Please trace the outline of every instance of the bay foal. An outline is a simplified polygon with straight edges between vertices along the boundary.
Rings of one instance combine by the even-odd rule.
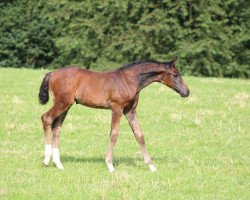
[[[119,125],[122,114],[125,115],[132,129],[136,139],[140,146],[143,157],[145,162],[153,173],[156,169],[146,148],[143,134],[140,129],[138,123],[136,109],[138,102],[139,94],[142,89],[153,82],[160,82],[176,91],[183,97],[189,96],[189,90],[175,66],[176,58],[169,62],[141,61],[135,62],[112,71],[104,72],[94,72],[76,67],[69,67],[56,70],[45,75],[40,88],[39,99],[41,104],[46,104],[49,99],[49,90],[51,91],[54,102],[52,108],[41,116],[45,137],[45,158],[43,163],[48,166],[52,155],[54,164],[60,169],[63,169],[60,159],[58,145],[59,147],[59,141],[60,129],[69,109],[75,102],[90,107],[97,108],[112,109],[112,116],[110,136],[110,142],[106,158],[106,162],[109,172],[114,172],[112,160],[114,147],[117,140],[119,129]],[[51,129],[53,134],[52,142],[50,133]]]

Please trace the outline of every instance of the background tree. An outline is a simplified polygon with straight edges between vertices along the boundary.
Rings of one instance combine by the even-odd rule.
[[[178,65],[182,67],[181,71],[191,75],[202,76],[233,77],[242,77],[249,78],[250,72],[250,36],[250,25],[249,21],[250,5],[248,0],[207,1],[203,0],[191,0],[187,1],[177,0],[141,0],[137,1],[127,0],[107,1],[87,0],[82,1],[76,0],[31,0],[5,1],[1,0],[0,5],[0,67],[47,67],[56,68],[67,65],[78,65],[99,70],[116,67],[140,59],[152,59],[166,61],[177,55],[181,58]]]

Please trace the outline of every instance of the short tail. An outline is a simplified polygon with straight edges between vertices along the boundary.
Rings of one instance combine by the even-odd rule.
[[[41,84],[39,93],[38,97],[39,95],[39,102],[43,105],[45,105],[49,100],[49,80],[51,76],[52,72],[50,72],[46,74]]]

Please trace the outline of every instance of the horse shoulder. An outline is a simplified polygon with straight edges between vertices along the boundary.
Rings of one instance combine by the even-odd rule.
[[[120,72],[116,72],[112,74],[111,75],[111,86],[112,84],[111,93],[111,99],[112,101],[116,101],[122,104],[127,104],[135,99],[137,90],[136,89],[134,82],[132,78],[128,78],[127,76]]]

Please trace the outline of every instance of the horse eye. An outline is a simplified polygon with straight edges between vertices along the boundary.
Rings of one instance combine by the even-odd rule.
[[[175,77],[177,77],[179,75],[176,73],[172,75]]]

